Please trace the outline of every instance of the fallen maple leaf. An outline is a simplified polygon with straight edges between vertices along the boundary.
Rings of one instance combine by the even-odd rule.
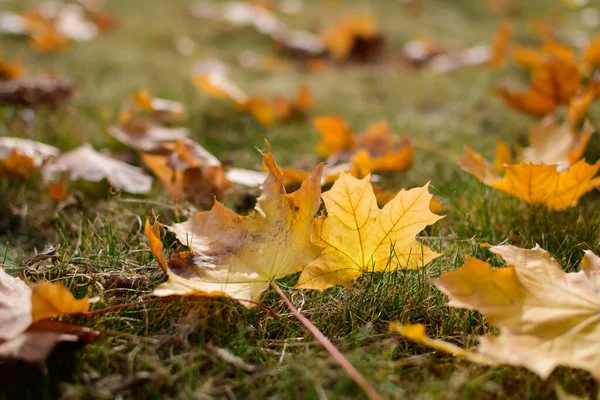
[[[467,256],[465,264],[458,270],[444,273],[437,279],[432,280],[435,286],[449,296],[449,306],[478,311],[485,315],[488,321],[500,328],[499,336],[486,335],[480,338],[480,347],[477,354],[468,352],[485,362],[527,367],[545,380],[557,366],[561,365],[588,370],[596,379],[600,379],[600,354],[596,349],[600,327],[597,316],[600,309],[600,297],[598,293],[598,277],[600,273],[600,258],[587,250],[582,261],[581,270],[575,273],[565,273],[559,264],[545,251],[538,246],[530,250],[507,245],[490,247],[491,251],[505,260],[508,266],[494,269],[490,264]],[[420,335],[416,335],[420,344],[431,345]],[[446,344],[434,348],[447,351]],[[454,353],[461,355],[460,350],[450,349]],[[479,361],[471,357],[467,357],[473,361]]]
[[[42,362],[47,356],[57,343],[64,341],[76,341],[82,338],[90,339],[98,336],[97,332],[80,327],[55,322],[47,321],[47,318],[89,311],[89,302],[87,298],[76,300],[73,296],[62,284],[47,282],[35,285],[31,288],[24,282],[7,274],[4,270],[0,267],[0,357],[21,359],[30,362]]]
[[[314,227],[314,216],[320,205],[320,181],[323,164],[316,168],[311,177],[305,180],[299,190],[290,194],[286,194],[283,175],[270,152],[263,154],[264,163],[268,168],[268,176],[262,186],[262,194],[258,199],[255,212],[247,217],[239,216],[217,201],[210,211],[196,213],[188,221],[169,227],[180,242],[190,247],[191,252],[174,264],[168,266],[169,280],[157,288],[153,294],[160,296],[188,295],[200,292],[219,292],[238,299],[257,301],[273,281],[296,272],[320,253],[322,249],[309,241]]]
[[[361,178],[373,172],[400,172],[409,169],[413,162],[413,150],[409,140],[394,141],[391,132],[387,123],[383,122],[371,124],[364,133],[356,137],[353,131],[341,117],[323,116],[313,120],[314,127],[318,130],[322,137],[315,150],[322,156],[331,156],[328,160],[330,166],[326,169],[326,175],[335,175],[327,169],[339,169],[335,173],[336,177],[340,169],[350,171],[355,176]],[[338,164],[349,162],[348,166],[343,166],[339,168]]]
[[[184,109],[183,104],[177,101],[153,97],[147,90],[138,90],[132,98],[128,107],[121,112],[121,122],[125,123],[140,116],[146,116],[154,123],[160,123],[177,121],[181,120],[184,115]]]
[[[577,66],[557,57],[549,57],[539,64],[534,65],[531,80],[531,87],[527,91],[519,92],[515,92],[503,87],[498,88],[498,93],[507,105],[511,107],[538,117],[542,117],[547,115],[554,111],[558,105],[568,103],[572,97],[574,97],[580,85],[581,80]]]
[[[44,105],[55,106],[71,97],[73,90],[72,84],[69,80],[43,76],[40,77],[35,77],[15,79],[0,83],[0,105],[8,105],[30,107]]]
[[[316,149],[317,153],[324,157],[327,157],[341,151],[350,151],[355,147],[354,134],[353,130],[349,127],[343,118],[331,116],[323,116],[313,119],[313,125],[317,131],[321,134],[322,138]]]
[[[465,155],[458,162],[459,166],[485,184],[531,204],[542,205],[551,210],[559,211],[576,206],[580,198],[600,183],[600,177],[594,178],[600,167],[600,162],[593,165],[588,164],[582,159],[561,172],[557,169],[558,165],[537,164],[522,162],[516,164],[504,165],[504,177],[487,161],[479,154],[474,152],[467,147]]]
[[[177,200],[186,199],[194,204],[208,206],[212,205],[215,199],[222,199],[231,187],[231,183],[226,176],[221,163],[218,159],[200,145],[188,139],[180,139],[175,143],[162,144],[162,151],[157,153],[142,153],[142,159],[147,167],[159,178],[171,196]]]
[[[95,151],[88,143],[82,146],[69,152],[64,153],[48,162],[42,170],[43,179],[47,182],[56,181],[61,175],[66,174],[70,180],[74,181],[80,179],[95,182],[105,179],[114,187],[132,193],[147,193],[151,190],[152,182],[152,178],[144,173],[142,169],[111,158]]]
[[[275,121],[288,120],[306,113],[315,104],[309,87],[305,82],[300,85],[296,96],[291,102],[279,96],[272,100],[257,96],[251,96],[247,94],[229,79],[227,66],[215,60],[210,60],[197,64],[193,74],[193,80],[199,90],[212,97],[228,99],[232,102],[237,110],[247,112],[254,116],[259,123],[266,126],[272,125]]]
[[[519,153],[519,161],[537,164],[558,164],[558,170],[564,170],[575,163],[582,158],[593,133],[594,129],[589,122],[585,122],[582,131],[575,130],[570,122],[559,124],[554,117],[549,116],[536,125],[530,127],[528,139],[530,145],[522,149]]]
[[[378,31],[376,22],[370,15],[346,15],[336,25],[324,31],[321,35],[326,48],[330,55],[337,61],[342,61],[350,58],[354,58],[364,62],[371,61],[380,54],[383,42],[383,37]]]
[[[164,143],[173,142],[187,137],[191,134],[187,128],[171,128],[163,127],[143,120],[135,119],[114,126],[109,129],[110,135],[128,146],[140,151],[152,152],[160,149]]]
[[[295,288],[317,289],[321,290],[336,285],[349,287],[352,281],[365,272],[388,271],[404,268],[417,269],[439,256],[414,238],[416,234],[443,217],[433,214],[430,210],[431,195],[428,191],[428,184],[422,187],[401,191],[381,209],[377,205],[377,201],[368,177],[360,180],[341,171],[340,176],[331,189],[323,194],[327,215],[318,218],[312,240],[315,245],[326,248],[317,258],[307,264]]]
[[[0,166],[10,172],[25,176],[30,176],[38,172],[42,165],[46,160],[59,154],[59,150],[52,146],[43,143],[25,139],[9,137],[2,137],[0,140]]]

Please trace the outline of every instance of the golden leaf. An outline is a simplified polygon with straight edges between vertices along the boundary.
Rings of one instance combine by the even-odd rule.
[[[534,65],[531,80],[531,86],[527,91],[521,92],[514,92],[502,87],[498,89],[498,93],[508,106],[512,107],[524,112],[540,117],[547,115],[553,111],[558,105],[567,103],[576,93],[580,84],[580,77],[578,68],[574,65],[556,57],[549,57],[539,64]]]
[[[350,286],[351,282],[364,272],[394,270],[401,268],[419,268],[439,256],[427,247],[416,241],[415,236],[427,226],[432,224],[443,217],[433,214],[430,210],[431,195],[428,191],[428,185],[401,192],[381,209],[377,205],[377,201],[368,176],[360,181],[349,174],[341,172],[340,176],[331,189],[322,195],[327,209],[327,217],[321,216],[318,220],[312,242],[325,249],[316,260],[310,262],[303,271],[296,287],[321,290],[335,285]]]
[[[66,289],[61,283],[45,282],[34,286],[31,294],[32,316],[32,321],[36,322],[40,320],[53,317],[57,317],[68,314],[75,314],[89,311],[89,301],[87,297],[79,300],[75,299],[71,292]]]
[[[597,317],[600,309],[600,299],[596,277],[600,269],[600,259],[591,253],[586,254],[585,269],[576,273],[565,273],[559,264],[545,251],[538,246],[530,250],[505,245],[490,247],[491,251],[504,259],[509,267],[493,269],[490,264],[468,257],[466,263],[459,270],[443,273],[439,279],[434,279],[433,283],[450,298],[449,306],[476,310],[484,314],[489,322],[500,327],[500,335],[496,337],[488,336],[481,337],[479,352],[482,356],[503,363],[528,368],[543,378],[547,378],[557,365],[561,365],[584,369],[592,373],[596,379],[600,379],[600,354],[597,350],[600,328],[600,322]]]
[[[329,156],[340,151],[351,151],[355,146],[353,130],[349,128],[345,121],[341,117],[327,116],[323,116],[313,119],[313,125],[321,135],[322,139],[317,146],[316,150],[318,154],[325,157]]]
[[[565,171],[559,173],[555,165],[535,164],[529,164],[521,163],[507,166],[505,175],[501,181],[495,182],[491,186],[508,194],[532,204],[542,205],[551,210],[559,211],[576,206],[580,198],[600,184],[600,177],[593,178],[600,168],[600,162],[593,165],[586,164],[585,160],[581,160]]]
[[[346,59],[351,53],[358,38],[367,39],[377,36],[377,29],[376,24],[372,17],[365,15],[353,15],[346,16],[335,26],[325,31],[322,35],[325,46],[334,59],[339,60]]]
[[[559,172],[556,165],[536,164],[522,162],[506,166],[504,177],[497,173],[493,166],[480,155],[466,148],[466,154],[458,162],[459,166],[485,184],[529,203],[542,205],[551,210],[559,211],[575,206],[580,198],[600,183],[600,177],[594,178],[600,167],[600,162],[590,166],[582,159],[566,170]],[[572,157],[576,157],[576,153],[570,153]]]
[[[426,335],[425,326],[421,324],[417,324],[403,325],[405,324],[395,323],[391,323],[389,327],[390,331],[399,334],[403,337],[421,345],[459,357],[467,359],[471,361],[486,365],[498,365],[492,360],[481,356],[474,352],[468,351],[454,344],[438,339],[433,339]]]
[[[221,292],[235,298],[257,301],[272,282],[295,272],[319,255],[322,249],[309,241],[314,228],[314,216],[320,206],[320,183],[323,164],[316,168],[311,177],[305,180],[299,190],[286,195],[283,175],[270,152],[263,154],[264,162],[268,169],[268,176],[262,186],[262,194],[258,199],[256,209],[252,215],[243,218],[216,202],[211,211],[195,213],[190,220],[170,227],[180,242],[190,246],[191,250],[185,261],[178,263],[176,267],[168,266],[169,280],[154,291],[157,296],[186,295],[196,292]]]

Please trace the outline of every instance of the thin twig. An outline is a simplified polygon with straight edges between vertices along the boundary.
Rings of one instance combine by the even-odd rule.
[[[380,396],[375,389],[360,373],[352,364],[335,346],[316,326],[297,309],[277,284],[272,281],[271,285],[277,294],[280,296],[294,316],[308,329],[317,340],[331,355],[335,360],[350,376],[363,391],[370,400],[381,400]]]
[[[119,304],[96,310],[80,313],[76,315],[83,317],[89,317],[100,314],[116,310],[132,307],[139,305],[145,305],[160,302],[167,301],[171,301],[183,298],[179,296],[169,296],[165,297],[162,297],[150,299],[139,302],[131,302]],[[270,307],[262,303],[251,300],[234,298],[223,297],[223,299],[229,299],[234,300],[240,302],[246,302],[257,305],[269,312],[273,318],[278,319],[280,318],[276,311]]]

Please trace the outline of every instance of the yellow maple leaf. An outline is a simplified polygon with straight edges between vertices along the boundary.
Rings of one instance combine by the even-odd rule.
[[[166,264],[164,257],[157,256],[161,265],[168,272],[169,280],[154,291],[156,296],[187,295],[201,293],[221,293],[237,299],[257,301],[272,282],[297,271],[320,254],[323,248],[311,243],[310,238],[314,228],[314,216],[320,205],[320,182],[323,165],[318,166],[310,177],[305,180],[299,190],[288,195],[285,190],[283,175],[270,152],[263,154],[264,163],[268,170],[268,175],[262,186],[262,194],[258,199],[256,209],[252,215],[245,217],[237,215],[217,201],[210,211],[196,213],[188,221],[169,227],[181,243],[189,245],[191,252],[179,258],[178,262]],[[154,240],[155,255],[161,246]],[[146,233],[156,236],[152,231],[147,228]]]
[[[321,156],[326,157],[341,151],[350,151],[355,147],[354,132],[341,117],[327,116],[321,116],[313,120],[313,125],[321,135],[322,139],[318,144],[316,150]]]
[[[44,282],[34,286],[31,295],[32,321],[35,322],[46,318],[57,317],[67,314],[73,314],[89,312],[89,298],[85,298],[77,300],[69,290],[65,288],[62,284],[53,282]]]
[[[503,177],[495,169],[493,165],[486,160],[479,154],[474,152],[467,147],[465,155],[457,163],[464,171],[469,173],[485,184],[532,204],[542,205],[551,210],[559,211],[576,206],[580,198],[600,183],[600,177],[594,178],[600,167],[600,161],[593,165],[588,164],[582,159],[566,170],[559,172],[556,165],[536,164],[522,162],[505,166],[505,173]]]
[[[600,353],[597,348],[600,337],[600,321],[598,317],[600,302],[598,279],[600,272],[600,258],[587,251],[582,262],[581,272],[565,273],[559,264],[545,251],[538,246],[530,250],[507,245],[490,247],[491,251],[505,260],[508,267],[495,269],[488,263],[468,257],[466,262],[459,270],[443,273],[440,278],[432,280],[434,284],[449,297],[449,306],[476,310],[485,315],[489,322],[499,327],[501,335],[480,337],[479,354],[489,360],[527,368],[546,379],[558,364],[583,369],[592,373],[596,379],[600,379]]]
[[[501,181],[493,183],[492,187],[532,204],[538,204],[543,205],[549,209],[558,211],[573,207],[577,204],[580,198],[600,184],[600,177],[593,178],[600,168],[600,162],[593,165],[586,164],[585,160],[581,160],[567,170],[559,173],[554,165],[523,163],[507,166],[505,175]]]
[[[303,271],[296,286],[297,288],[324,289],[335,285],[350,286],[351,282],[364,272],[394,270],[401,268],[419,268],[439,256],[430,249],[416,240],[414,236],[428,226],[443,218],[429,211],[432,197],[428,190],[428,184],[422,187],[401,191],[380,210],[368,176],[360,180],[342,171],[331,189],[322,195],[327,209],[327,217],[321,216],[318,220],[312,240],[317,245],[325,248],[318,258],[310,262]]]

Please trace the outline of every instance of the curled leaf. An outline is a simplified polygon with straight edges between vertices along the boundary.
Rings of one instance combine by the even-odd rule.
[[[476,310],[484,314],[489,321],[500,328],[500,336],[481,336],[479,352],[482,356],[503,363],[528,368],[543,378],[547,378],[557,365],[563,365],[588,370],[596,379],[600,378],[600,358],[595,348],[598,342],[600,298],[596,278],[600,264],[598,257],[586,252],[585,270],[574,273],[565,273],[559,264],[545,251],[538,246],[531,250],[505,245],[490,247],[491,251],[505,260],[508,267],[494,269],[488,263],[471,258],[458,270],[443,273],[439,279],[434,279],[433,283],[450,298],[449,306]]]
[[[132,193],[146,193],[151,190],[152,178],[144,173],[141,169],[96,152],[88,143],[76,149],[62,154],[45,165],[42,171],[42,176],[46,182],[54,181],[63,174],[66,174],[71,181],[80,180],[78,179],[96,182],[106,179],[113,187]]]
[[[12,173],[16,173],[25,176],[30,176],[38,172],[42,165],[46,160],[59,154],[59,150],[52,146],[43,143],[25,139],[9,137],[2,137],[0,140],[0,166]]]
[[[231,181],[227,178],[219,160],[199,144],[188,139],[180,139],[175,143],[167,143],[162,145],[162,151],[155,153],[143,153],[142,158],[145,164],[161,181],[171,196],[177,200],[186,199],[194,204],[211,206],[215,199],[222,199],[231,187]]]
[[[168,263],[169,280],[155,290],[157,296],[177,295],[187,295],[199,292],[214,293],[224,293],[234,298],[258,301],[272,281],[296,272],[320,253],[322,249],[309,241],[314,228],[314,215],[320,206],[320,184],[322,165],[317,168],[311,177],[305,180],[299,190],[290,194],[286,193],[282,174],[270,152],[263,154],[264,162],[268,169],[268,175],[262,186],[262,194],[259,198],[254,213],[246,217],[239,216],[216,201],[211,211],[195,213],[188,221],[170,227],[180,242],[189,246],[192,251]]]

